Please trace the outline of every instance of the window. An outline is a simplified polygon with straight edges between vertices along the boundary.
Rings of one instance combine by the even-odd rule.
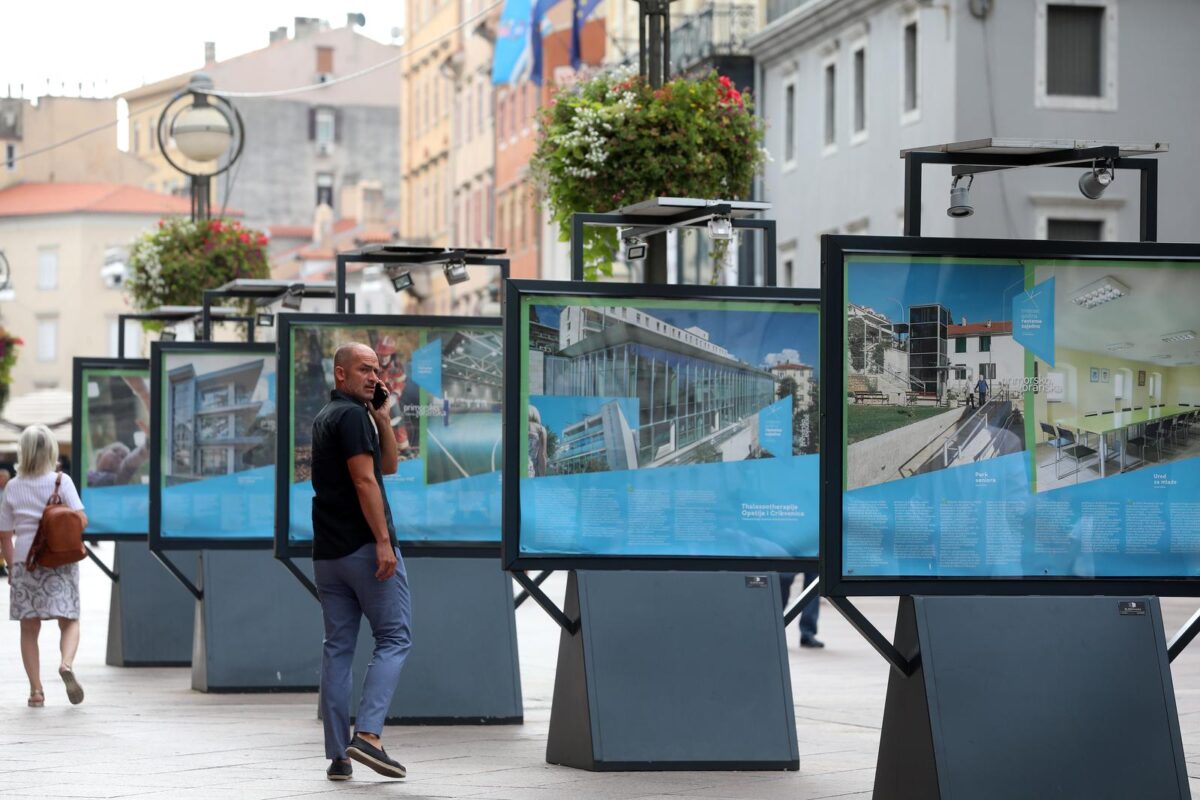
[[[996,376],[996,363],[980,363],[979,375],[987,380],[995,380]]]
[[[836,64],[831,61],[824,66],[824,132],[823,141],[826,153],[836,149]]]
[[[58,251],[56,247],[39,248],[38,255],[38,279],[37,286],[39,290],[54,290],[58,288],[57,278],[58,274]]]
[[[332,47],[328,46],[318,46],[316,49],[316,71],[319,75],[323,76],[332,74],[334,70],[333,63],[333,58],[334,52]]]
[[[920,91],[919,85],[918,23],[915,19],[908,22],[903,29],[903,67],[901,73],[903,99],[902,108],[902,123],[914,121],[919,117]]]
[[[796,166],[796,81],[794,76],[785,84],[784,93],[784,111],[785,115],[784,128],[784,170]]]
[[[991,352],[991,335],[981,335],[979,338],[979,352]]]
[[[1089,241],[1104,241],[1104,221],[1097,219],[1078,219],[1048,218],[1046,238],[1052,240]]]
[[[867,139],[866,79],[866,45],[864,41],[853,52],[853,128],[852,143],[859,143]]]
[[[476,117],[478,122],[478,133],[482,134],[485,128],[484,124],[485,116],[488,112],[485,108],[485,96],[484,81],[479,81],[476,85],[476,89],[477,113]]]
[[[960,336],[955,338],[955,353],[967,353],[967,337]]]
[[[56,360],[57,356],[57,344],[58,322],[57,317],[38,317],[37,322],[37,361],[48,362]]]
[[[966,366],[961,366],[955,365],[955,380],[967,380],[968,374]]]
[[[333,207],[333,196],[334,178],[332,173],[318,173],[316,177],[316,203],[318,206],[323,204]]]
[[[315,112],[315,140],[319,146],[330,147],[335,140],[336,134],[336,115],[333,108],[317,108]]]
[[[1121,400],[1126,398],[1127,379],[1124,370],[1119,369],[1114,371],[1113,375],[1114,389],[1114,399]]]
[[[15,171],[16,157],[16,145],[13,143],[6,143],[5,148],[5,164],[8,171]]]
[[[1117,42],[1117,17],[1116,0],[1037,0],[1035,43],[1036,60],[1035,79],[1035,107],[1083,110],[1116,110]]]

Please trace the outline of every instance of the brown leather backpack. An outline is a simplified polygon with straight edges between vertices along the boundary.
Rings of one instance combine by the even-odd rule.
[[[79,512],[66,506],[60,496],[62,474],[59,470],[53,493],[48,500],[24,566],[32,572],[37,566],[53,568],[83,560],[87,555],[83,540],[84,519]]]

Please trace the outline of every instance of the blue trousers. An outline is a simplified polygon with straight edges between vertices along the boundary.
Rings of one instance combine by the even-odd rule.
[[[376,570],[375,545],[369,544],[340,559],[314,560],[314,572],[324,619],[324,639],[320,686],[320,703],[324,728],[326,756],[330,759],[345,759],[350,736],[349,718],[353,679],[353,662],[362,616],[366,616],[375,641],[373,654],[366,670],[356,721],[357,731],[380,735],[403,666],[411,646],[411,604],[404,563],[397,550],[397,570],[391,579],[382,582],[373,577]]]
[[[809,639],[816,636],[820,609],[820,597],[813,599],[800,615],[799,624],[802,639]],[[797,575],[796,573],[780,573],[780,586],[784,609],[786,610],[789,600],[791,587]],[[818,577],[816,574],[800,574],[802,578],[802,589]]]

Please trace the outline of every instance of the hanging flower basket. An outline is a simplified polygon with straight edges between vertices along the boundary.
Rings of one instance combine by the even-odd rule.
[[[660,196],[735,199],[750,195],[754,177],[765,160],[762,120],[754,115],[750,97],[735,88],[729,78],[713,72],[703,79],[678,78],[654,90],[641,78],[605,73],[558,93],[552,105],[543,111],[538,145],[532,161],[532,171],[547,200],[552,220],[557,224],[561,241],[569,241],[571,215],[578,212],[604,212]],[[585,275],[593,280],[599,274],[610,275],[618,243],[615,227],[588,227],[584,243]]]
[[[24,345],[22,338],[11,336],[6,329],[0,327],[0,411],[4,408],[10,395],[12,376],[12,371],[15,366],[18,355],[17,348]]]
[[[239,278],[268,278],[269,270],[266,255],[267,236],[259,231],[243,227],[240,222],[219,219],[196,221],[179,218],[159,220],[157,228],[139,237],[131,247],[129,258],[130,276],[126,284],[133,306],[141,312],[165,305],[201,305],[204,290],[212,289]],[[161,327],[159,323],[145,327]]]

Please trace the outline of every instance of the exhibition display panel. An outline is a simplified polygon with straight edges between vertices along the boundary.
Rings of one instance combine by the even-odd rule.
[[[827,467],[828,530],[823,576],[828,594],[1128,593],[1195,594],[1200,590],[1200,508],[1193,494],[1200,477],[1200,332],[1200,248],[1186,245],[828,238],[825,250],[830,311],[825,321],[827,355],[840,366],[837,384],[824,387],[829,424],[825,432]]]
[[[156,343],[152,346],[153,426],[158,435],[151,438],[154,448],[151,470],[150,536],[152,549],[234,548],[243,547],[269,549],[274,535],[274,497],[276,446],[276,363],[274,345],[202,343]]]
[[[73,364],[73,393],[72,438],[79,456],[72,461],[73,479],[89,515],[85,537],[88,541],[142,539],[148,534],[149,499],[150,415],[149,361],[140,359],[75,358]]]
[[[784,289],[650,286],[509,281],[507,298],[505,435],[509,443],[505,486],[505,563],[507,568],[742,569],[798,571],[797,562],[817,558],[818,447],[819,317],[816,292]]]
[[[334,388],[333,354],[341,345],[357,342],[372,348],[380,361],[381,379],[392,399],[390,432],[396,440],[400,460],[396,474],[384,476],[384,486],[393,514],[397,540],[407,553],[495,554],[500,537],[501,408],[503,367],[500,319],[490,318],[285,314],[280,317],[279,336],[280,418],[278,510],[281,554],[309,557],[312,545],[311,484],[312,422]]]
[[[1184,645],[1166,644],[1158,595],[1197,595],[1200,583],[1200,510],[1193,487],[1200,476],[1200,365],[1199,345],[1200,247],[1187,245],[826,236],[822,238],[824,362],[822,452],[822,592],[891,665],[875,781],[875,798],[988,798],[1035,796],[1049,785],[1071,786],[1079,796],[1190,796],[1169,661]],[[894,642],[887,640],[851,602],[854,595],[901,595]]]

